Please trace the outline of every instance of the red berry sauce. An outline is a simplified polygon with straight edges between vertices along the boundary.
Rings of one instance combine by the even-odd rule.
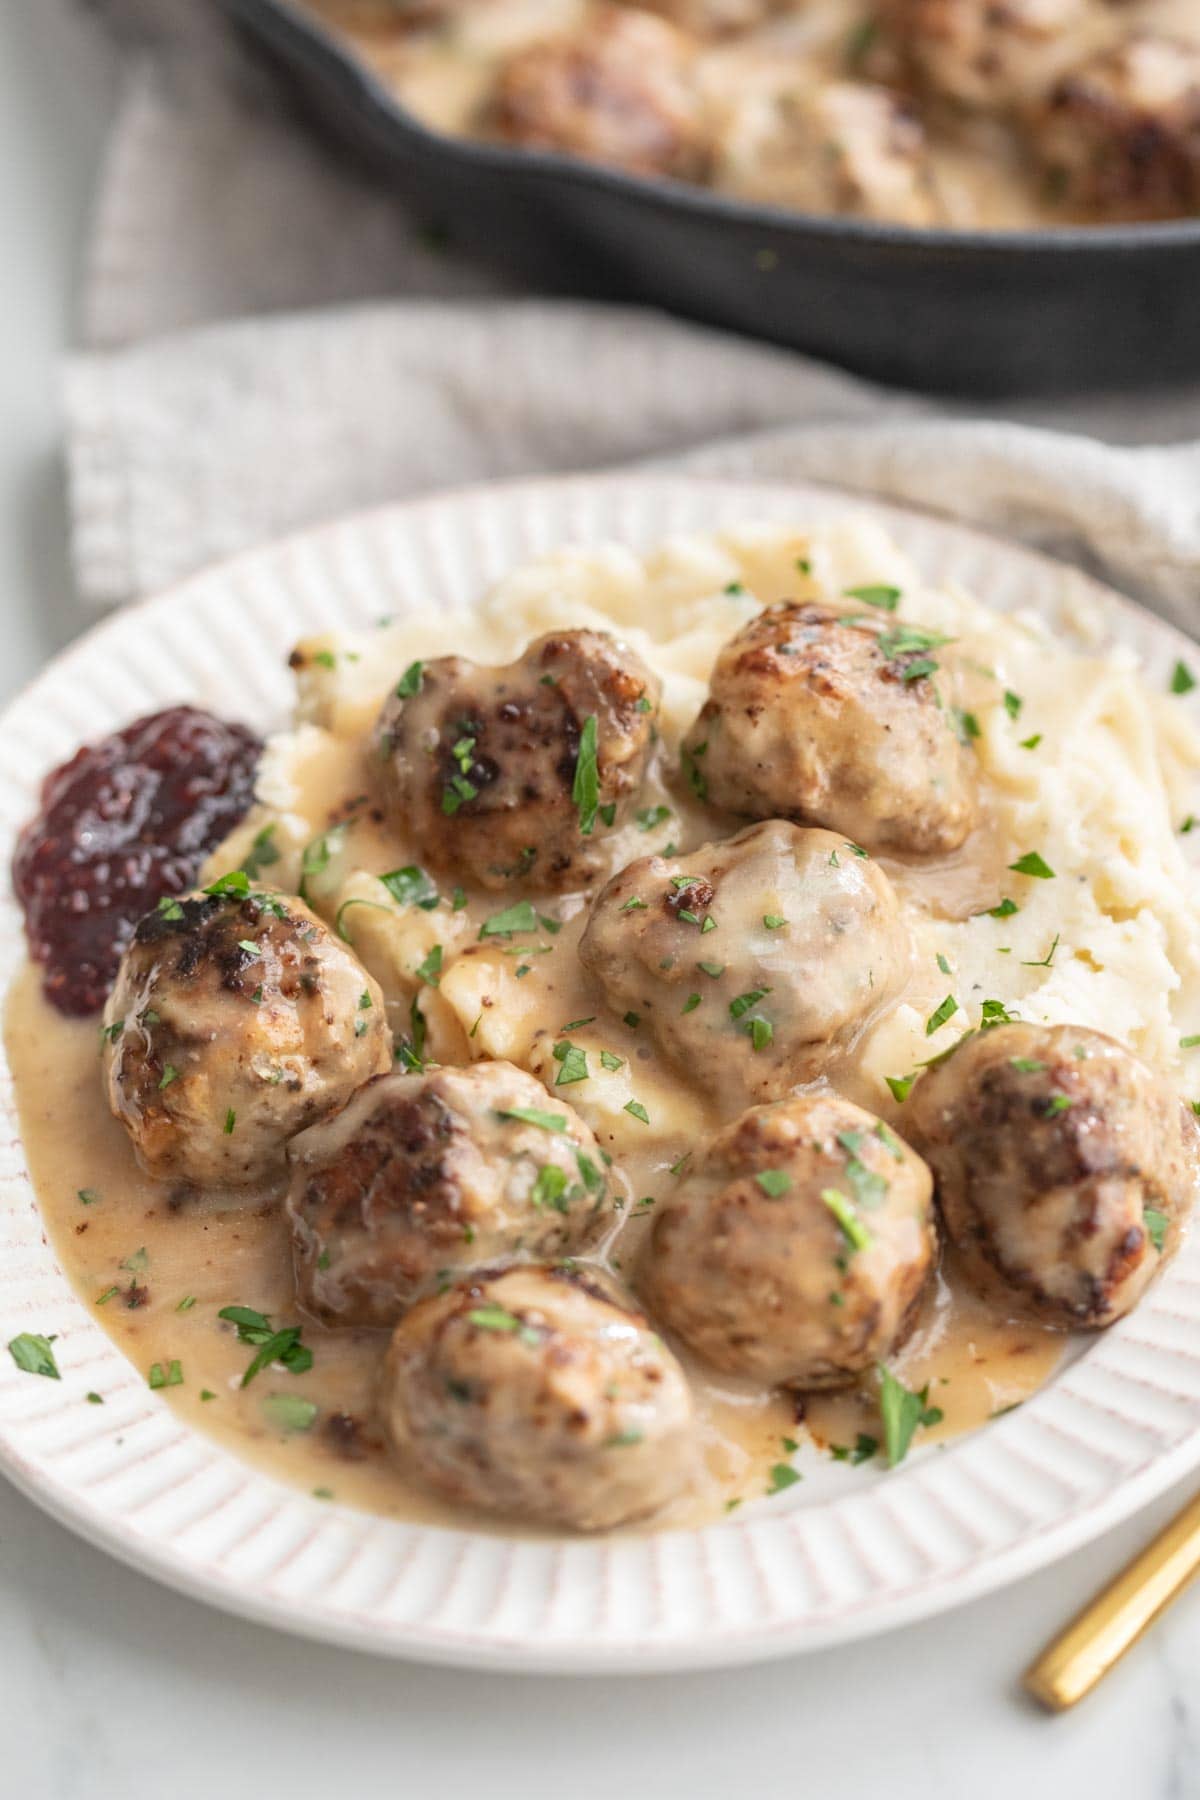
[[[65,1015],[84,1016],[102,1007],[137,920],[163,896],[191,888],[203,861],[245,814],[251,802],[262,742],[248,730],[191,707],[178,707],[140,719],[122,731],[82,749],[44,780],[40,813],[21,832],[13,862],[13,886],[24,911],[31,957],[45,968],[44,989],[48,999]]]

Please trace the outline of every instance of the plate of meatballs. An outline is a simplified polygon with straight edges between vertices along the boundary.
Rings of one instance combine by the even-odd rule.
[[[902,1624],[1009,1581],[1105,1529],[1200,1459],[1200,1279],[1187,1226],[1200,1173],[1200,897],[1189,855],[1200,769],[1188,640],[1077,572],[940,521],[811,489],[635,478],[513,485],[386,509],[245,556],[113,618],[53,663],[0,722],[6,855],[3,1206],[0,1210],[0,1466],[45,1507],[105,1548],[193,1594],[271,1624],[386,1653],[505,1668],[603,1670],[711,1666],[791,1652]]]

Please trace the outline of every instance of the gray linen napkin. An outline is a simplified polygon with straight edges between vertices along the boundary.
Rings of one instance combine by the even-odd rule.
[[[354,508],[463,481],[654,460],[656,465],[767,478],[814,478],[924,506],[1038,543],[1107,575],[1185,626],[1194,622],[1200,583],[1200,443],[1200,389],[1007,405],[986,418],[875,387],[822,364],[640,310],[518,297],[492,276],[424,242],[387,193],[304,128],[275,79],[241,52],[208,0],[102,0],[101,9],[129,43],[126,90],[101,178],[82,310],[85,347],[67,363],[65,393],[74,557],[81,592],[96,603],[113,603],[164,585],[220,555]]]

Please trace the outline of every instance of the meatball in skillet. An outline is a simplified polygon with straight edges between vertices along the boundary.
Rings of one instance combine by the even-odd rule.
[[[772,820],[677,858],[645,857],[627,866],[598,894],[580,944],[579,957],[617,1014],[631,1014],[683,1074],[711,1093],[726,1116],[756,1101],[775,1099],[816,1076],[898,992],[908,968],[908,941],[893,888],[882,870],[855,846],[835,834]]]
[[[604,1161],[590,1130],[564,1101],[550,1098],[540,1082],[507,1062],[481,1062],[465,1068],[442,1067],[418,1075],[393,1073],[364,1088],[337,1117],[300,1135],[289,1148],[292,1179],[288,1200],[298,1297],[307,1308],[331,1325],[393,1326],[411,1302],[447,1272],[516,1257],[549,1258],[581,1251],[609,1222]]]
[[[341,1107],[361,1084],[392,1065],[392,1050],[381,991],[351,953],[301,901],[273,893],[232,891],[165,899],[138,923],[104,1014],[104,1074],[111,1110],[127,1129],[140,1165],[155,1179],[227,1186],[255,1183],[282,1173],[288,1139]]]
[[[883,0],[879,15],[902,60],[919,86],[969,113],[1005,111],[1039,98],[1085,39],[1097,0],[942,0]]]
[[[842,611],[820,603],[785,601],[765,609],[724,646],[713,669],[708,699],[683,742],[684,769],[697,793],[731,812],[758,818],[787,818],[830,827],[871,850],[918,855],[950,852],[962,844],[976,821],[978,809],[973,752],[959,741],[947,700],[944,637],[864,607]]]
[[[906,1126],[933,1170],[942,1218],[971,1278],[987,1294],[1062,1329],[1107,1326],[1133,1308],[1162,1261],[1175,1250],[1200,1170],[1197,1125],[1185,1105],[1137,1057],[1101,1033],[1078,1027],[1008,1024],[972,1035],[919,1081],[906,1105]]]
[[[640,1288],[656,1316],[714,1369],[768,1383],[812,1390],[845,1386],[900,1346],[911,1326],[936,1253],[930,1172],[917,1155],[870,1113],[832,1094],[812,1094],[749,1110],[712,1141],[656,1216]]]
[[[603,839],[612,824],[622,823],[642,779],[654,733],[660,691],[658,681],[635,653],[605,632],[575,630],[552,633],[531,643],[517,662],[487,669],[455,655],[412,666],[385,703],[374,731],[384,799],[398,828],[412,833],[427,859],[492,890],[523,882],[536,889],[559,889],[586,884],[605,868]]]
[[[529,1266],[467,1280],[413,1307],[394,1332],[385,1367],[382,1404],[386,1428],[401,1459],[428,1486],[449,1499],[535,1521],[585,1530],[606,1529],[655,1512],[687,1487],[694,1468],[696,1427],[691,1396],[681,1368],[645,1319],[598,1277],[560,1268]]]
[[[1159,218],[1191,214],[1200,210],[1200,46],[1146,35],[1136,37],[1079,65],[1059,81],[1032,120],[1033,142],[1057,197],[1071,207],[1111,218]]]
[[[486,124],[497,137],[530,149],[559,152],[621,168],[634,174],[702,180],[708,155],[699,104],[689,81],[689,67],[696,45],[665,20],[621,4],[595,7],[582,24],[568,35],[542,40],[514,53],[499,67]]]

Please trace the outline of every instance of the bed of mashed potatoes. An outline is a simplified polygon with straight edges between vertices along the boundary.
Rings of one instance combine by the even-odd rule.
[[[955,857],[920,870],[886,859],[915,941],[913,976],[900,1002],[859,1047],[858,1089],[869,1105],[895,1116],[889,1083],[951,1046],[991,999],[1030,1022],[1074,1022],[1107,1032],[1141,1054],[1189,1096],[1200,1093],[1200,1051],[1183,1047],[1200,1029],[1200,899],[1186,853],[1200,767],[1200,740],[1161,676],[1150,689],[1129,649],[1104,645],[1097,617],[1078,606],[1060,636],[1030,611],[1001,615],[907,559],[873,521],[861,517],[811,532],[759,525],[673,541],[643,557],[621,547],[551,554],[506,576],[470,614],[429,613],[352,636],[336,632],[301,644],[295,657],[300,698],[294,727],[271,738],[261,770],[256,811],[211,865],[241,860],[267,825],[277,861],[262,878],[296,887],[306,863],[307,892],[385,984],[399,1020],[419,1006],[433,1052],[449,1060],[508,1055],[545,1076],[545,1041],[535,1028],[549,973],[521,983],[499,946],[480,945],[474,907],[398,905],[377,875],[422,858],[363,810],[346,833],[328,829],[346,803],[370,790],[364,740],[386,689],[412,660],[459,652],[481,662],[505,662],[547,629],[588,626],[614,630],[663,678],[663,768],[677,768],[677,744],[701,705],[716,652],[760,605],[787,596],[836,596],[865,583],[899,588],[898,617],[952,635],[967,677],[954,702],[979,762],[985,822]],[[653,776],[643,805],[669,800],[675,820],[613,834],[613,867],[667,844],[701,842],[704,829]],[[633,1092],[629,1062],[619,1071],[601,1071],[571,1098],[618,1152],[632,1125],[623,1109]],[[665,1071],[636,1073],[637,1098],[654,1082],[678,1138],[703,1128],[703,1108]],[[436,991],[416,973],[437,944],[443,971]],[[561,1029],[571,976],[553,992],[553,1029]],[[1021,874],[1010,866],[1034,854],[1053,876]],[[570,896],[550,909],[567,924],[585,902]],[[594,1026],[595,1048],[618,1032],[619,1021]],[[932,1031],[928,1021],[952,997],[956,1008]],[[491,986],[492,1000],[484,1017],[480,986]]]

